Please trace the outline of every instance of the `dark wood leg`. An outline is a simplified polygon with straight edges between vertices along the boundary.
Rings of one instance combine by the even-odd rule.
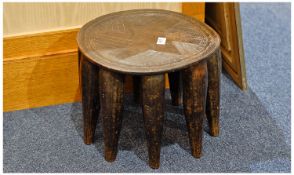
[[[181,104],[181,98],[182,92],[181,87],[180,72],[171,72],[167,74],[169,75],[168,76],[170,88],[171,97],[172,101],[172,105],[177,106]]]
[[[81,91],[81,65],[82,55],[79,49],[78,51],[78,67],[79,81],[79,87]]]
[[[165,83],[165,79],[164,75],[155,75],[151,76],[142,76],[142,100],[143,110],[144,122],[147,140],[148,145],[149,165],[150,167],[155,169],[159,168],[160,162],[160,157],[161,139],[163,123],[164,115],[164,101]]]
[[[201,157],[202,148],[203,126],[203,118],[205,115],[205,109],[207,89],[207,65],[205,61],[198,64],[183,71],[183,96],[184,112],[186,120],[191,148],[192,154],[194,157],[199,158]]]
[[[117,155],[118,143],[121,126],[123,110],[123,106],[124,84],[124,76],[104,69],[100,69],[101,92],[101,114],[103,118],[103,128],[105,152],[105,160],[111,162],[115,160]]]
[[[142,96],[141,91],[141,76],[133,76],[133,88],[134,100],[136,104],[141,103],[142,98],[141,94]]]
[[[220,50],[217,50],[215,54],[213,54],[210,59],[209,57],[207,64],[208,70],[208,90],[207,99],[206,110],[208,122],[209,123],[210,133],[213,136],[218,136],[219,134],[219,125],[220,105],[220,96],[221,68],[221,55]]]
[[[99,98],[99,67],[90,62],[82,55],[80,57],[80,79],[80,83],[82,94],[82,106],[83,110],[84,130],[84,142],[85,144],[89,144],[93,143],[93,140],[96,126],[99,114],[100,107]]]
[[[81,52],[78,48],[78,67],[80,71],[80,63],[82,55],[81,56]]]

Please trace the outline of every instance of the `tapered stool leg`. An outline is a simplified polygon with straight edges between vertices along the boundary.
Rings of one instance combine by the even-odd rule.
[[[207,64],[208,70],[208,88],[207,101],[206,110],[208,122],[209,123],[210,133],[213,136],[218,136],[219,134],[219,125],[220,105],[220,88],[221,78],[220,80],[221,72],[221,55],[220,50],[217,50],[208,60]]]
[[[80,58],[79,57],[80,63],[79,62],[80,68],[80,85],[82,93],[82,104],[83,112],[84,134],[84,142],[85,144],[89,144],[93,143],[93,140],[96,126],[99,114],[100,107],[99,98],[99,67],[88,61],[83,55],[79,54]]]
[[[141,87],[141,76],[135,76],[137,75],[133,76],[133,86],[134,102],[137,103],[141,103],[142,98]]]
[[[170,88],[171,97],[172,101],[172,105],[177,106],[181,104],[182,91],[181,88],[180,73],[179,71],[177,72],[172,72],[168,73],[168,76]]]
[[[82,56],[83,56],[80,50],[78,48],[78,67],[79,81],[79,88],[81,93],[82,84],[81,79],[82,79],[81,76],[82,78],[81,74],[82,76],[81,71],[81,64]]]
[[[203,61],[192,67],[188,68],[183,71],[183,96],[184,112],[186,120],[188,131],[189,139],[191,147],[192,155],[197,158],[201,157],[202,148],[203,126],[203,118],[205,115],[206,93],[207,93],[207,68],[206,61]]]
[[[155,75],[151,76],[142,76],[142,100],[143,110],[144,122],[147,140],[148,145],[149,165],[150,167],[155,169],[159,168],[160,162],[160,157],[161,139],[163,123],[164,115],[164,102],[165,80],[164,75]]]
[[[101,97],[100,95],[101,103],[101,114],[103,118],[103,124],[104,144],[105,160],[111,162],[115,160],[117,155],[118,143],[121,126],[123,110],[123,106],[124,84],[124,76],[104,69],[100,69],[101,93]]]

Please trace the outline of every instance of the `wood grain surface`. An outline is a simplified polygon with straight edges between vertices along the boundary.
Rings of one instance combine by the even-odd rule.
[[[81,61],[79,65],[79,68],[81,72],[80,81],[81,90],[82,98],[82,102],[84,126],[84,142],[85,144],[89,144],[93,143],[96,126],[98,120],[100,109],[100,103],[99,82],[99,68],[95,65],[87,60],[88,59],[83,58],[83,55],[79,55],[79,58]]]
[[[183,72],[183,100],[184,112],[186,120],[191,150],[192,155],[196,158],[200,158],[202,154],[202,149],[203,127],[203,120],[205,116],[206,98],[208,82],[207,67],[206,59],[202,62],[184,70]]]
[[[4,57],[4,61],[28,58],[35,57],[60,54],[72,52],[76,52],[77,50],[76,36],[80,28],[72,28],[74,29],[63,30],[48,32],[39,33],[28,35],[23,35],[11,37],[6,37],[3,39]]]
[[[78,83],[78,75],[77,52],[71,52],[62,54],[43,56],[12,60],[3,61],[3,105],[4,111],[8,111],[31,108],[35,107],[53,105],[78,101],[80,99]]]
[[[3,30],[4,36],[16,35],[25,34],[38,33],[46,31],[59,30],[64,30],[64,29],[80,27],[89,21],[97,17],[110,13],[124,10],[148,8],[153,9],[163,9],[181,12],[181,3],[179,2],[174,3],[168,2],[169,3],[151,2],[136,2],[120,3],[114,2],[110,3],[104,2],[98,3],[100,2],[78,2],[80,3],[74,2],[69,3],[63,2],[59,3],[53,2],[42,2],[44,3],[36,2],[3,2],[3,25],[4,23]]]
[[[208,77],[208,85],[207,96],[206,113],[208,121],[211,136],[218,136],[220,128],[219,123],[220,107],[221,87],[221,68],[222,64],[221,59],[221,52],[219,48],[207,61]]]
[[[195,18],[202,22],[204,22],[205,17],[206,16],[202,14],[205,14],[205,2],[183,2],[182,5],[182,13],[184,14]]]
[[[110,162],[115,161],[118,150],[118,143],[120,132],[123,113],[124,81],[124,76],[120,74],[115,73],[105,69],[101,69],[99,75],[100,80],[101,84],[100,89],[101,87],[101,93],[100,97],[101,101],[101,112],[103,119],[103,126],[104,148],[104,154],[105,160]]]
[[[165,98],[164,77],[163,73],[158,75],[148,76],[143,76],[141,82],[142,80],[142,101],[144,121],[144,125],[147,141],[148,148],[149,164],[150,167],[155,169],[159,168],[160,164],[160,160],[161,140],[164,117],[165,109],[165,105],[164,96]]]
[[[220,39],[217,33],[205,24],[198,21],[191,17],[186,16],[182,14],[170,11],[161,10],[142,9],[144,10],[130,10],[113,13],[94,19],[82,27],[77,37],[78,45],[82,53],[88,57],[91,61],[111,70],[132,74],[145,74],[167,72],[183,68],[199,61],[205,58],[211,54],[219,47]],[[159,37],[167,39],[163,44],[158,44]]]

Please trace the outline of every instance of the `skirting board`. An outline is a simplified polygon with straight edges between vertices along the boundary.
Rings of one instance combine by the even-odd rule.
[[[78,29],[71,29],[69,30],[59,31],[28,35],[4,38],[3,42],[4,48],[3,71],[3,81],[4,85],[3,90],[4,102],[3,111],[9,111],[44,106],[64,103],[77,101],[80,99],[78,86],[77,55],[77,48],[75,39]]]

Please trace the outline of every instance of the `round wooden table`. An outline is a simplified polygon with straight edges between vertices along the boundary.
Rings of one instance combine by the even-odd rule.
[[[86,144],[92,144],[100,108],[103,119],[103,129],[105,149],[105,160],[114,161],[117,154],[117,147],[122,117],[124,88],[124,75],[129,74],[134,76],[136,87],[135,92],[140,93],[143,110],[144,122],[148,145],[149,165],[153,168],[158,168],[160,163],[160,147],[162,126],[164,114],[165,73],[168,73],[173,104],[179,106],[181,99],[181,92],[183,92],[183,103],[191,147],[192,155],[198,158],[201,156],[203,128],[202,127],[203,120],[207,106],[207,114],[211,135],[218,135],[219,106],[220,72],[220,38],[214,30],[205,24],[182,14],[170,11],[162,10],[146,9],[142,10],[132,10],[113,13],[99,17],[89,22],[82,27],[77,37],[79,52],[80,81],[82,92],[82,99],[84,122],[84,140]]]

